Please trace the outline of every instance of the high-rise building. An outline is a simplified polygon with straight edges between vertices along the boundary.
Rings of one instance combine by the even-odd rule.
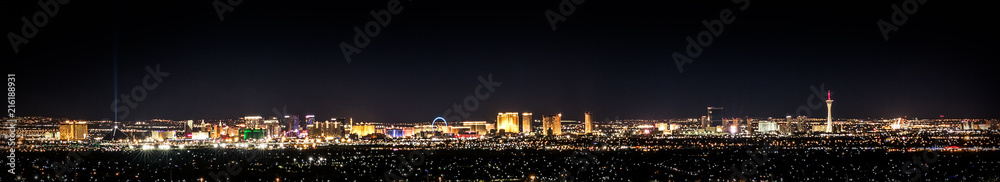
[[[305,124],[307,127],[304,129],[302,130],[306,130],[308,131],[308,125],[312,125],[316,122],[315,117],[315,115],[306,115],[305,118],[306,118],[306,122]]]
[[[262,116],[246,116],[242,118],[243,122],[245,123],[247,127],[257,127],[263,124],[261,122],[263,118]]]
[[[787,115],[786,118],[786,122],[791,123],[792,121],[792,116],[791,115]]]
[[[810,131],[812,127],[808,124],[808,117],[804,116],[799,116],[794,120],[795,122],[796,132],[808,132]]]
[[[708,128],[709,126],[709,122],[706,116],[701,116],[700,121],[699,119],[700,123],[700,128]]]
[[[498,130],[503,130],[507,133],[518,133],[521,126],[519,125],[518,124],[518,113],[516,112],[505,112],[503,113],[498,113],[497,120],[497,124]]]
[[[188,133],[189,131],[189,133],[194,131],[194,124],[193,120],[187,120],[186,123],[186,128],[185,128]]]
[[[324,132],[329,134],[327,134],[327,136],[340,138],[338,137],[344,137],[347,132],[345,131],[346,127],[345,126],[348,122],[346,118],[332,118],[328,121],[332,122],[329,127],[330,128]]]
[[[280,121],[285,124],[287,124],[287,128],[285,130],[288,132],[284,132],[285,136],[288,137],[298,137],[299,132],[301,128],[300,127],[299,117],[296,115],[285,115]]]
[[[242,139],[244,140],[261,139],[265,137],[265,134],[266,130],[262,128],[241,128],[239,132]]]
[[[552,135],[560,135],[562,134],[561,129],[561,112],[560,114],[554,115],[547,115],[543,116],[543,131],[547,136]]]
[[[281,137],[282,133],[282,128],[278,119],[276,118],[271,118],[273,119],[263,120],[263,126],[261,127],[265,128],[267,137],[276,138],[277,138]]]
[[[463,124],[463,126],[469,127],[469,130],[482,135],[488,134],[487,123],[487,121],[465,121],[461,123]]]
[[[88,126],[86,122],[77,122],[67,121],[59,124],[59,136],[60,140],[83,140],[87,138]]]
[[[726,129],[729,133],[734,134],[739,132],[740,125],[740,119],[736,118],[734,118],[728,122],[727,125]]]
[[[760,121],[758,125],[758,131],[761,133],[767,133],[773,131],[777,131],[779,130],[778,123],[771,121]]]
[[[307,125],[307,132],[310,138],[319,138],[323,139],[330,138],[342,137],[343,130],[339,127],[339,123],[329,120],[324,121],[317,121],[313,124]],[[338,129],[341,135],[336,135]]]
[[[588,134],[592,133],[593,129],[593,125],[591,119],[591,113],[589,112],[585,112],[585,129],[584,133]]]
[[[205,124],[206,126],[204,127],[208,128],[209,136],[209,138],[211,138],[215,139],[220,138],[222,134],[221,127],[222,126],[210,124]]]
[[[366,136],[367,135],[376,133],[374,125],[353,125],[352,127],[351,134],[355,134],[359,136],[360,137]]]
[[[525,112],[523,113],[522,114],[521,122],[522,128],[522,133],[530,133],[531,131],[531,124],[532,120],[531,119],[532,113]]]
[[[403,130],[398,128],[393,128],[389,129],[385,129],[385,132],[386,136],[396,138],[404,137],[405,135],[405,134]]]
[[[831,109],[833,101],[831,95],[830,91],[828,89],[828,100],[826,100],[828,111],[828,116],[827,120],[826,129],[825,127],[827,133],[831,133],[833,131],[832,128],[832,112],[831,114],[832,109]]]
[[[722,115],[722,111],[723,107],[707,107],[708,112],[707,117],[707,119],[709,123],[709,127],[719,127],[724,126],[724,123]]]

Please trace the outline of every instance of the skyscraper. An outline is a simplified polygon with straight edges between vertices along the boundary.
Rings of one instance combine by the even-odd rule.
[[[268,137],[276,138],[281,136],[282,132],[282,128],[280,124],[278,119],[276,117],[272,117],[272,118],[267,120],[263,120],[263,125],[262,125],[267,131],[267,133],[266,133]]]
[[[706,128],[709,127],[709,123],[706,116],[701,116],[700,121],[699,119],[700,123],[700,127],[702,128]]]
[[[79,122],[68,121],[59,124],[59,139],[65,141],[79,140],[83,140],[88,138],[87,134],[88,132],[88,126],[86,122]]]
[[[795,132],[806,132],[810,131],[811,128],[809,124],[808,123],[808,117],[804,116],[799,116],[794,119]]]
[[[724,126],[724,122],[722,116],[722,111],[723,107],[707,107],[708,112],[707,117],[708,122],[709,120],[709,127],[719,127]]]
[[[315,115],[307,115],[305,116],[306,120],[305,126],[306,124],[307,126],[311,124],[314,124],[316,122],[315,117]],[[309,127],[305,128],[308,129],[308,128]]]
[[[468,129],[475,132],[478,134],[484,135],[488,134],[488,132],[487,125],[488,125],[487,121],[465,121],[461,123],[464,124],[462,125],[470,128]]]
[[[263,124],[261,122],[263,118],[264,117],[259,116],[246,116],[242,118],[245,123],[247,127],[257,127]]]
[[[504,113],[498,113],[497,120],[497,127],[498,131],[503,130],[507,133],[519,133],[519,129],[520,127],[518,124],[518,113],[516,112],[506,112]]]
[[[585,131],[584,133],[588,134],[592,133],[593,127],[591,119],[591,114],[588,110],[588,112],[585,112]]]
[[[547,115],[543,116],[543,132],[547,135],[561,135],[561,112],[560,114],[554,115]],[[551,133],[548,132],[551,131]]]
[[[331,118],[331,119],[333,123],[332,130],[329,132],[331,136],[336,137],[344,137],[345,135],[350,133],[346,132],[346,127],[344,126],[348,125],[347,120],[346,118]]]
[[[763,121],[758,124],[758,131],[761,133],[768,133],[773,131],[777,131],[779,130],[778,123],[771,121]]]
[[[831,133],[833,131],[832,128],[832,112],[831,114],[832,109],[831,109],[833,101],[831,95],[830,91],[828,89],[828,100],[826,100],[828,110],[828,114],[826,130],[827,133]]]
[[[532,113],[525,112],[523,113],[522,114],[521,122],[522,128],[522,133],[530,133],[531,131],[531,124],[532,120],[531,119]]]
[[[365,124],[367,125],[353,125],[352,127],[351,134],[355,134],[361,137],[375,133],[375,126],[373,125],[369,125]]]

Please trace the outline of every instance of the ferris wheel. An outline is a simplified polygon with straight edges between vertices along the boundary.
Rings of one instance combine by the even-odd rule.
[[[442,120],[445,124],[446,128],[448,126],[447,121],[442,117],[436,117],[432,122],[431,126],[432,128],[432,132],[435,132],[436,130],[436,126],[435,124],[437,120]],[[443,131],[442,133],[444,133]]]

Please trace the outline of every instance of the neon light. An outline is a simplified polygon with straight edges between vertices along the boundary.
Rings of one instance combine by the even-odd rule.
[[[436,120],[440,119],[441,120],[445,122],[445,126],[447,127],[448,125],[446,120],[442,117],[436,117],[432,122],[432,132],[437,130],[435,129],[434,128]]]

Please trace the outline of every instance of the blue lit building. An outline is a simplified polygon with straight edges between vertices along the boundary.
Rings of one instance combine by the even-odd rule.
[[[386,135],[390,137],[396,138],[400,137],[404,137],[405,135],[404,131],[401,129],[386,129],[385,132]]]

